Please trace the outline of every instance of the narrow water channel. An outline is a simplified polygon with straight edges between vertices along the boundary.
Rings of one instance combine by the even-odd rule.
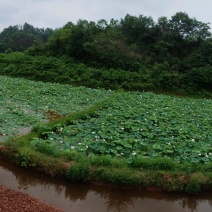
[[[211,212],[212,210],[212,193],[206,193],[193,197],[177,194],[173,194],[158,192],[137,191],[131,190],[125,190],[114,188],[110,188],[87,184],[71,183],[67,180],[61,179],[53,179],[45,175],[24,169],[16,166],[1,159],[0,160],[0,184],[12,189],[26,193],[66,212],[161,212],[159,211],[168,212]]]

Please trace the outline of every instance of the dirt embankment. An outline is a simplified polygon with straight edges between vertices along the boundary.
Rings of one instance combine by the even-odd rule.
[[[27,194],[26,194],[9,189],[3,186],[0,186],[0,211],[5,212],[13,212],[17,211],[26,212],[62,212],[62,211],[51,206],[32,197]]]

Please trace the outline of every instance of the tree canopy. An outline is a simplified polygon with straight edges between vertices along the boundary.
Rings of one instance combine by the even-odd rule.
[[[45,28],[35,28],[31,25],[27,23],[24,23],[24,25],[20,25],[10,26],[9,27],[4,29],[0,34],[0,52],[2,53],[10,51],[22,51],[26,50],[33,45],[40,44],[40,45],[46,43],[50,35],[52,34],[53,30],[49,28],[43,29]]]
[[[107,70],[114,70],[113,73],[132,73],[128,76],[137,75],[142,76],[143,83],[150,84],[155,88],[166,89],[178,89],[195,90],[201,89],[212,90],[211,72],[212,58],[212,39],[208,23],[204,23],[188,16],[186,12],[178,12],[169,19],[166,17],[161,17],[156,21],[149,17],[143,15],[135,16],[128,14],[123,18],[119,20],[112,19],[109,21],[102,19],[96,22],[84,20],[79,20],[76,24],[69,22],[59,29],[53,30],[49,28],[45,29],[38,29],[26,23],[22,26],[11,26],[5,29],[0,34],[0,52],[25,51],[28,55],[35,56],[51,56],[65,58],[65,60],[75,61],[77,63],[83,63],[88,67]],[[140,87],[138,86],[129,86],[129,83],[126,87]],[[124,77],[122,74],[118,76]],[[116,82],[121,81],[117,79]]]

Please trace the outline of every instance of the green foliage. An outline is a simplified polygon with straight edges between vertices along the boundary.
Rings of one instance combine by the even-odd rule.
[[[183,175],[182,172],[178,173],[179,172],[171,172],[159,171],[157,172],[156,172],[154,177],[153,178],[154,184],[160,188],[162,188],[164,190],[171,192],[181,192],[183,191],[186,184],[186,180],[187,176]]]
[[[2,95],[2,100],[1,139],[4,140],[16,132],[14,127],[27,127],[41,121],[46,122],[48,118],[59,118],[54,116],[58,115],[60,110],[66,112],[75,110],[76,112],[64,118],[52,121],[47,124],[43,124],[33,128],[33,132],[38,134],[29,139],[31,147],[43,153],[57,157],[63,157],[67,160],[78,160],[84,155],[91,157],[93,165],[107,165],[113,167],[123,167],[127,164],[132,167],[141,169],[162,170],[175,170],[182,169],[191,172],[196,169],[206,170],[210,171],[210,165],[199,167],[178,166],[169,160],[171,159],[176,162],[197,164],[202,163],[208,164],[211,160],[211,143],[206,141],[211,140],[211,132],[210,128],[211,124],[209,117],[211,105],[211,100],[168,97],[164,95],[157,95],[150,93],[131,92],[125,93],[115,93],[101,102],[96,101],[107,97],[112,91],[103,91],[81,88],[65,87],[55,84],[49,84],[37,83],[19,79],[14,79],[2,77],[4,83],[0,91]],[[94,105],[82,111],[80,99],[81,96],[83,102],[87,99],[85,106]],[[28,113],[38,115],[37,119],[33,122],[27,116]],[[45,105],[52,101],[55,109],[46,110]],[[101,156],[114,157],[123,159],[118,162],[105,157],[101,158]],[[62,109],[61,102],[64,98],[68,99],[67,106],[63,105],[64,109]],[[156,160],[149,163],[148,158],[156,158]],[[37,99],[32,97],[40,95],[45,97]],[[41,103],[46,98],[48,102]],[[51,112],[52,117],[46,117]],[[45,111],[44,116],[39,113]],[[68,88],[69,95],[65,93]],[[70,101],[74,103],[72,108]],[[59,107],[56,102],[60,102]],[[61,93],[65,95],[61,97]],[[44,103],[44,107],[40,106]]]
[[[189,94],[211,97],[211,69],[209,65],[203,67],[191,68],[189,64],[188,66],[189,71],[184,73],[177,71],[169,71],[170,67],[170,63],[166,62],[155,64],[154,68],[150,67],[146,67],[143,65],[135,68],[133,72],[120,69],[93,68],[81,63],[77,63],[72,60],[65,57],[60,58],[40,56],[34,56],[34,57],[21,53],[16,52],[9,54],[0,54],[0,74],[3,75],[15,77],[21,77],[37,81],[50,82],[80,86],[81,85],[92,88],[98,88],[115,89],[124,88],[125,90],[148,91],[150,90],[158,92],[167,92]],[[177,69],[185,66],[177,59],[171,58],[171,64]],[[136,66],[137,62],[133,60],[134,61],[132,67]],[[123,52],[129,52],[127,50]]]
[[[207,141],[211,139],[211,122],[209,114],[211,114],[211,100],[172,97],[150,93],[129,92],[127,93],[121,93],[109,102],[102,108],[97,111],[94,110],[89,116],[78,117],[70,122],[60,131],[49,132],[46,141],[57,144],[58,149],[65,150],[70,148],[89,156],[98,155],[102,156],[115,157],[126,159],[129,165],[146,169],[148,167],[152,170],[174,170],[179,168],[178,163],[207,163],[212,161],[211,143]],[[110,159],[99,158],[102,163],[110,164]],[[155,161],[149,162],[150,158],[155,158]],[[42,141],[41,137],[38,141]],[[57,141],[61,141],[59,145]]]
[[[66,160],[67,161],[74,161],[79,162],[84,156],[84,155],[74,149],[67,149],[65,150],[60,152],[60,156]]]
[[[201,188],[200,184],[197,180],[193,180],[191,181],[186,185],[185,190],[186,193],[192,195],[196,195],[200,192]]]
[[[200,22],[193,18],[189,18],[189,16],[185,13],[181,12],[177,12],[174,16],[171,17],[170,24],[171,25],[170,27],[176,34],[184,39],[193,40],[206,39],[207,37],[211,35],[211,34],[209,31],[210,28],[209,28],[208,24],[207,24]]]
[[[117,169],[113,169],[109,168],[110,169],[102,168],[98,168],[91,174],[93,174],[92,177],[96,180],[108,183],[110,183],[121,186],[139,187],[145,186],[145,184],[146,176],[136,172],[137,171],[133,171],[126,168]]]
[[[91,106],[96,102],[104,99],[109,95],[113,93],[112,91],[100,90],[92,90],[87,88],[81,87],[75,87],[68,85],[63,85],[30,81],[19,78],[12,78],[0,76],[0,96],[1,100],[0,105],[1,110],[0,123],[0,142],[14,135],[21,135],[29,132],[33,125],[50,121],[56,120],[70,113],[76,112]],[[50,133],[49,128],[45,128],[43,132]],[[37,131],[34,129],[35,133]]]
[[[109,156],[97,156],[93,155],[90,159],[90,161],[89,159],[91,165],[98,166],[107,167],[111,167],[122,168],[127,166],[127,165],[126,161],[125,161],[121,159],[108,157]]]
[[[208,67],[200,68],[195,68],[193,69],[189,72],[184,75],[182,79],[183,83],[183,84],[187,84],[187,90],[191,89],[192,92],[197,92],[202,89],[210,91],[212,91],[212,66],[206,66]]]
[[[193,173],[190,177],[190,179],[188,183],[185,188],[185,192],[189,194],[195,195],[199,193],[201,191],[201,187],[204,187],[208,182],[209,180],[210,182],[210,175],[209,177],[200,172],[197,172]]]
[[[63,28],[56,30],[50,38],[47,45],[44,46],[43,53],[60,56],[65,55],[71,57],[92,67],[103,67],[117,69],[121,69],[127,71],[139,72],[144,66],[155,67],[155,64],[162,63],[165,61],[169,64],[169,68],[165,71],[169,73],[178,71],[182,72],[186,70],[186,67],[196,65],[196,61],[188,59],[195,52],[202,48],[203,45],[211,35],[208,24],[206,24],[189,17],[186,13],[178,12],[169,20],[165,17],[159,18],[157,23],[154,22],[152,18],[141,15],[138,17],[127,14],[124,18],[119,21],[112,19],[109,24],[106,20],[101,20],[96,23],[80,19],[76,25],[69,22]],[[208,56],[203,54],[202,61],[205,60],[204,66],[206,65]],[[173,63],[173,57],[177,62],[177,64]],[[186,59],[187,63],[184,62]]]
[[[31,25],[27,23],[24,23],[24,25],[9,26],[9,27],[4,29],[0,34],[0,41],[1,39],[0,48],[0,52],[3,53],[9,53],[15,51],[22,51],[26,50],[34,45],[36,46],[41,45],[47,42],[48,37],[52,34],[53,30],[49,28],[43,29],[35,28]]]
[[[112,89],[123,88],[127,90],[138,90],[182,93],[185,94],[203,94],[211,97],[211,89],[212,85],[211,76],[211,35],[208,24],[198,21],[194,18],[190,18],[185,12],[178,12],[169,19],[166,17],[160,17],[156,23],[152,18],[140,14],[138,17],[127,14],[121,21],[112,19],[109,23],[105,20],[100,20],[96,23],[85,20],[80,20],[75,24],[69,22],[61,28],[54,31],[48,28],[44,30],[36,28],[26,23],[22,26],[11,26],[4,30],[0,35],[0,52],[5,52],[9,54],[0,58],[0,74],[3,75],[23,77],[30,79],[71,84],[77,86],[81,85],[94,88],[103,87],[101,88]],[[26,53],[35,57],[22,56],[22,58],[16,56],[19,53],[10,54],[10,52],[23,51],[27,49]]]
[[[35,161],[36,161],[37,166],[35,167],[39,170],[40,170],[46,174],[51,175],[49,176],[53,177],[57,176],[62,177],[60,176],[65,177],[65,174],[66,168],[64,164],[66,162],[63,159],[59,158],[50,157],[46,157],[46,155],[40,155],[40,157],[37,157]],[[44,158],[39,158],[42,157]]]
[[[33,158],[33,154],[31,149],[27,147],[25,147],[18,149],[18,152],[17,152],[15,157],[16,161],[20,166],[27,167],[32,167],[36,165],[34,162]]]
[[[139,181],[138,180],[133,178],[130,171],[127,169],[121,169],[123,170],[111,171],[111,173],[108,173],[109,177],[108,175],[108,180],[111,184],[112,183],[122,186],[135,186],[139,184]]]
[[[134,158],[129,166],[137,169],[152,170],[158,170],[173,171],[177,169],[178,167],[177,163],[170,159],[164,158],[150,159],[152,160],[142,157],[136,157],[138,158]]]
[[[60,153],[61,152],[57,151],[56,144],[52,143],[48,141],[44,142],[46,141],[38,141],[36,140],[38,139],[34,138],[31,143],[32,147],[37,151],[47,155],[51,155],[57,157]]]
[[[71,181],[75,181],[84,182],[88,181],[89,177],[89,170],[88,165],[86,161],[82,161],[77,164],[71,164],[66,173],[67,178],[71,180]]]

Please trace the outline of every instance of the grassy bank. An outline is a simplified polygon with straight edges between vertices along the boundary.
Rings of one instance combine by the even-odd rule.
[[[147,160],[143,159],[135,158],[131,164],[127,163],[126,160],[101,156],[94,156],[88,158],[80,154],[72,153],[70,152],[60,157],[53,156],[46,152],[47,154],[36,151],[27,146],[28,141],[34,137],[33,133],[16,140],[11,141],[5,145],[1,146],[0,151],[1,156],[20,166],[38,171],[54,177],[63,177],[68,179],[71,181],[96,183],[105,185],[118,186],[122,188],[155,190],[171,192],[184,192],[191,195],[198,194],[202,191],[212,191],[212,167],[211,163],[203,164],[192,164],[184,163],[180,164],[164,158]]]

